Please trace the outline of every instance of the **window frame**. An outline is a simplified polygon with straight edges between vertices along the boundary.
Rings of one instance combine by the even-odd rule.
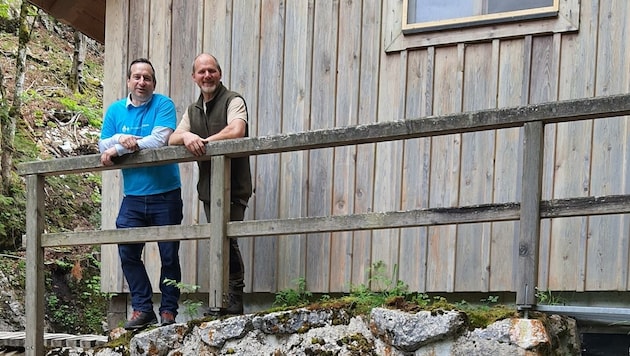
[[[403,0],[403,18],[402,33],[407,34],[457,28],[466,27],[472,27],[487,24],[495,24],[509,22],[515,22],[533,19],[557,17],[559,5],[559,0],[553,0],[552,6],[541,7],[537,7],[521,10],[477,15],[473,15],[462,17],[431,21],[409,23],[409,10],[412,2],[418,0]]]
[[[483,20],[474,24],[470,23],[470,17],[465,18],[468,22],[454,23],[450,24],[441,24],[436,28],[428,28],[419,32],[413,29],[407,29],[407,11],[409,4],[409,0],[383,2],[384,8],[384,47],[386,53],[432,46],[485,41],[503,38],[579,31],[580,0],[554,0],[558,5],[556,16],[550,17],[548,13],[541,17],[529,10],[521,10],[517,12],[529,12],[529,16],[523,13],[521,17],[488,23]],[[430,23],[435,26],[438,21]]]

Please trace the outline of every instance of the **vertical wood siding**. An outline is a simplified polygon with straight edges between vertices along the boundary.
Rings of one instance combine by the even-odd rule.
[[[222,67],[224,85],[244,95],[250,115],[250,135],[261,136],[378,122],[627,92],[630,87],[630,3],[613,0],[581,0],[579,32],[519,37],[405,50],[386,54],[383,46],[395,40],[385,24],[400,21],[402,2],[318,0],[193,0],[112,0],[107,3],[105,106],[126,94],[125,75],[129,60],[141,56],[151,58],[158,75],[157,91],[172,96],[180,118],[186,107],[200,95],[190,76],[192,60],[201,50],[216,55]],[[500,130],[252,157],[255,190],[246,219],[268,219],[521,201],[522,128]],[[374,263],[383,262],[385,276],[397,278],[418,292],[515,291],[518,221],[430,227],[266,237],[239,240],[246,265],[246,292],[272,292],[295,287],[295,280],[303,277],[310,292],[348,292],[353,286],[373,282],[368,273]],[[541,222],[539,289],[588,291],[628,289],[629,239],[630,221],[626,215],[545,219]],[[630,130],[626,117],[602,120],[546,125],[544,138],[543,199],[628,193],[630,182],[627,172]],[[181,248],[184,282],[208,289],[207,241],[188,241]],[[197,164],[181,164],[186,225],[207,221],[196,195]],[[103,172],[103,228],[113,228],[121,195],[119,171]],[[126,292],[115,246],[103,246],[103,291]],[[145,254],[153,282],[157,282],[159,262],[155,246],[148,244]]]

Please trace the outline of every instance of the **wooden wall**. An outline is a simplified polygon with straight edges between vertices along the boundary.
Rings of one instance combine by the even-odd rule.
[[[199,94],[190,76],[192,60],[201,51],[213,53],[222,64],[224,85],[243,94],[250,110],[250,134],[259,136],[436,115],[627,92],[630,85],[630,2],[611,0],[580,0],[579,32],[529,35],[386,52],[392,15],[401,12],[402,1],[274,0],[107,0],[105,105],[126,94],[125,75],[129,61],[140,56],[149,57],[157,68],[157,91],[172,96],[180,114]],[[259,156],[252,160],[255,191],[246,219],[284,218],[520,201],[522,129],[502,130]],[[295,287],[294,280],[304,278],[311,292],[347,292],[352,285],[367,284],[370,265],[381,261],[414,291],[514,291],[518,222],[499,222],[479,224],[239,239],[246,266],[246,292],[272,292]],[[588,291],[628,290],[629,219],[627,215],[543,220],[541,228],[540,289]],[[543,199],[628,193],[630,178],[626,172],[630,131],[626,117],[552,125],[545,128]],[[186,283],[209,287],[205,281],[207,241],[183,243],[181,251]],[[185,225],[206,221],[195,194],[196,164],[181,164],[185,204]],[[103,228],[113,228],[121,193],[118,172],[107,172],[103,178]],[[126,292],[115,246],[103,246],[103,290],[113,292]],[[157,253],[155,245],[147,246],[146,257],[157,286]]]

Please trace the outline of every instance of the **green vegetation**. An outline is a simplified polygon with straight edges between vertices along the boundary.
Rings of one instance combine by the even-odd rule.
[[[198,300],[189,299],[189,293],[195,293],[201,286],[187,284],[170,279],[166,278],[163,283],[169,286],[174,286],[180,289],[181,295],[180,299],[183,299],[184,311],[184,315],[188,316],[190,320],[194,318],[199,314],[199,309],[203,304],[203,302]]]
[[[306,305],[310,303],[312,297],[312,293],[306,290],[306,280],[303,278],[299,278],[293,281],[297,286],[297,289],[288,289],[280,291],[276,294],[273,306],[284,308],[289,307],[298,307]]]
[[[35,160],[48,159],[70,154],[75,155],[97,152],[95,133],[100,129],[103,110],[102,94],[103,63],[100,44],[89,44],[83,68],[82,93],[71,91],[67,85],[72,60],[73,30],[41,12],[32,14],[39,23],[34,28],[29,42],[24,87],[21,97],[20,118],[17,122],[13,148],[13,165]],[[45,301],[47,319],[55,332],[102,334],[110,296],[100,292],[100,247],[81,247],[45,250],[46,287]],[[100,227],[101,173],[47,177],[45,183],[45,228],[47,232],[72,231],[80,229],[96,229]],[[9,188],[0,194],[0,268],[19,299],[23,297],[25,285],[24,236],[26,232],[26,181],[13,170]],[[0,77],[0,119],[6,119],[13,99],[15,62],[18,45],[16,16],[19,12],[21,0],[1,0],[0,5],[0,48],[4,54],[0,58],[0,68],[11,75]],[[58,148],[60,141],[71,141],[76,148],[72,153],[63,152]]]
[[[373,264],[368,272],[368,284],[352,286],[348,295],[335,298],[326,295],[316,298],[306,288],[306,281],[303,277],[295,280],[297,289],[285,289],[277,293],[274,304],[275,310],[283,310],[304,307],[315,309],[322,308],[343,309],[355,315],[367,315],[374,307],[384,307],[395,308],[409,312],[445,310],[458,310],[467,313],[470,328],[482,328],[498,320],[519,316],[514,306],[507,306],[499,304],[499,297],[492,295],[481,299],[479,303],[472,304],[465,301],[452,303],[442,296],[436,295],[432,297],[426,293],[410,292],[407,284],[394,278],[397,274],[397,269],[395,265],[391,278],[386,276],[386,265],[381,261]]]
[[[546,305],[562,305],[566,304],[566,300],[563,298],[553,294],[551,290],[548,290],[542,291],[537,288],[536,289],[536,293],[535,295],[537,299],[537,304]]]
[[[94,250],[87,250],[80,254],[71,254],[65,253],[61,254],[54,260],[49,263],[50,267],[46,275],[46,284],[47,288],[46,299],[46,313],[52,326],[57,330],[63,330],[68,333],[85,334],[103,334],[103,320],[107,313],[111,295],[100,291],[100,262],[97,257],[98,252]],[[59,249],[57,253],[68,252]]]

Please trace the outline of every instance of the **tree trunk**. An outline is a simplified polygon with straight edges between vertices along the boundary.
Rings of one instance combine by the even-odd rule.
[[[7,111],[8,104],[6,100],[6,92],[4,84],[4,77],[3,75],[4,71],[0,63],[0,123],[4,123],[8,118],[8,109]],[[4,153],[2,140],[0,140],[0,158]],[[3,128],[4,124],[0,124],[0,137],[2,137]],[[0,174],[0,187],[3,187],[3,180]]]
[[[13,101],[7,117],[2,119],[0,131],[2,132],[1,143],[2,148],[1,159],[1,169],[2,187],[3,193],[8,193],[11,184],[12,161],[14,150],[14,140],[17,120],[21,118],[21,99],[25,77],[26,65],[26,56],[27,44],[30,39],[30,31],[27,18],[30,5],[28,1],[23,0],[20,9],[18,53],[17,51],[16,62],[15,89],[13,97]]]
[[[80,31],[76,30],[74,32],[74,48],[72,68],[70,73],[69,86],[73,91],[83,93],[83,88],[82,84],[83,80],[83,66],[85,61],[86,51],[86,44],[85,37]]]

